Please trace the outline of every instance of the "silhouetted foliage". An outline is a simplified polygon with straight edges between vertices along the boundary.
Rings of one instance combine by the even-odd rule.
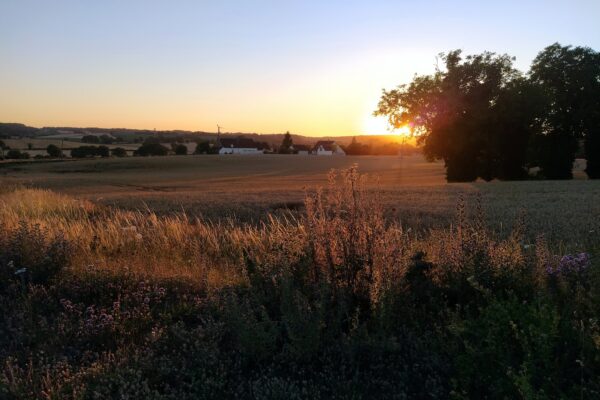
[[[62,150],[57,146],[53,144],[51,144],[47,146],[46,150],[49,156],[55,158],[59,158],[63,156]]]
[[[529,154],[529,146],[540,127],[539,118],[541,111],[541,93],[538,87],[524,78],[518,78],[506,86],[497,100],[491,122],[492,132],[488,150],[496,160],[490,175],[503,180],[519,180],[528,178]]]
[[[197,144],[194,154],[218,154],[218,147],[209,141],[198,141]]]
[[[279,153],[282,154],[292,154],[293,152],[293,141],[291,135],[289,131],[287,131],[284,136],[282,142],[282,143],[279,149]]]
[[[102,157],[109,157],[110,153],[110,151],[108,147],[106,146],[98,146],[97,149],[97,155],[98,155]]]
[[[352,142],[346,147],[344,149],[347,155],[366,155],[371,154],[371,148],[369,145],[363,144],[357,142],[356,137],[353,137]]]
[[[445,70],[438,69],[433,75],[416,76],[410,85],[401,85],[396,89],[384,92],[376,112],[377,115],[387,115],[392,126],[397,127],[411,123],[416,133],[423,134],[420,138],[426,157],[431,160],[438,159],[444,160],[447,170],[447,181],[473,181],[479,177],[489,180],[499,176],[500,166],[511,162],[493,144],[504,141],[499,136],[503,135],[497,127],[498,108],[502,103],[505,107],[511,103],[502,101],[504,96],[519,97],[520,91],[512,89],[508,94],[510,88],[522,79],[519,72],[512,67],[512,57],[487,52],[477,55],[470,55],[463,60],[459,49],[440,56],[445,63]],[[516,135],[526,135],[527,132],[517,132]]]
[[[6,154],[5,158],[10,159],[28,159],[30,158],[30,154],[26,152],[21,152],[20,150],[16,149],[10,149]]]
[[[98,136],[94,135],[86,135],[82,137],[81,140],[84,143],[96,143],[94,144],[100,143],[100,139]]]
[[[168,148],[158,143],[145,143],[137,149],[134,153],[134,155],[145,156],[164,156],[168,154],[169,150]]]
[[[81,146],[71,150],[71,157],[76,158],[83,158],[100,156],[101,157],[109,157],[109,151],[108,147],[104,146]]]
[[[179,144],[174,146],[174,151],[176,155],[187,155],[188,151],[188,149],[186,145],[182,144]]]
[[[111,136],[104,134],[105,135],[101,135],[99,138],[100,143],[107,144],[111,144],[114,142],[114,138],[111,137]]]
[[[116,147],[118,148],[114,148],[111,150],[111,154],[116,157],[126,157],[127,155],[127,153],[125,149],[120,147]]]
[[[531,80],[540,87],[544,94],[542,128],[540,135],[536,139],[539,165],[544,176],[553,179],[572,179],[572,166],[578,146],[578,139],[583,137],[585,141],[585,152],[588,163],[587,173],[592,178],[600,178],[600,153],[599,149],[600,133],[600,54],[589,48],[565,46],[555,43],[541,51],[533,62],[531,69]]]
[[[488,52],[463,58],[460,49],[441,55],[445,67],[430,75],[415,76],[411,83],[383,93],[375,115],[386,115],[391,125],[397,128],[410,123],[423,146],[424,155],[431,161],[441,158],[445,163],[448,181],[472,181],[478,178],[489,180],[496,178],[511,180],[527,178],[529,166],[541,166],[541,176],[554,179],[572,179],[572,167],[580,137],[585,140],[585,154],[588,161],[587,173],[591,177],[600,177],[600,55],[589,48],[562,46],[554,44],[540,53],[534,61],[529,79],[513,68],[513,58]]]

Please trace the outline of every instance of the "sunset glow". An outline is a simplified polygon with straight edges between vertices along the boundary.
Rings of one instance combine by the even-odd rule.
[[[374,116],[371,114],[365,116],[363,121],[362,128],[362,134],[369,135],[395,135],[408,137],[412,135],[411,129],[409,125],[404,125],[398,128],[392,129],[392,128],[385,117]]]
[[[597,7],[581,13],[567,3],[554,9],[553,14],[534,21],[527,19],[535,7],[518,3],[519,14],[512,13],[515,6],[486,4],[480,12],[489,25],[478,35],[463,34],[478,25],[465,13],[457,13],[453,6],[428,7],[419,3],[377,2],[369,7],[343,2],[280,2],[261,7],[249,2],[181,2],[176,8],[168,2],[153,2],[151,7],[141,2],[98,2],[88,7],[74,0],[52,1],[21,0],[0,2],[0,117],[2,122],[18,122],[38,127],[51,126],[110,127],[215,131],[218,123],[229,132],[279,133],[287,131],[308,136],[374,134],[407,135],[407,128],[390,132],[384,119],[371,116],[382,90],[410,80],[414,74],[429,74],[435,70],[435,54],[459,47],[468,52],[487,50],[503,53],[509,49],[517,58],[516,67],[525,70],[539,49],[559,36],[566,43],[585,43],[598,47],[598,39],[590,42],[586,26],[594,26]],[[398,26],[396,17],[400,15],[431,15],[427,20],[408,19]],[[497,35],[506,20],[514,22],[509,35]],[[589,19],[589,23],[569,24],[578,18]]]

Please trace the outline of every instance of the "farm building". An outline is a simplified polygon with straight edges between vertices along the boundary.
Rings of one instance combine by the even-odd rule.
[[[249,138],[237,137],[239,138],[223,138],[219,139],[219,143],[220,147],[219,154],[241,154],[245,155],[258,154],[263,154],[264,152],[262,145]]]
[[[319,155],[346,155],[343,149],[333,141],[319,141],[313,146],[312,154]]]

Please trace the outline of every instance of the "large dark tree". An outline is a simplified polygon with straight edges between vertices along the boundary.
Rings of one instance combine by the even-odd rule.
[[[553,179],[572,179],[572,166],[578,146],[579,139],[583,138],[585,143],[585,152],[588,163],[586,172],[590,178],[600,178],[600,54],[589,48],[565,46],[555,43],[541,51],[533,62],[531,69],[531,80],[540,87],[544,94],[542,128],[540,135],[536,137],[537,158],[543,176]]]
[[[282,154],[292,154],[293,152],[293,141],[290,132],[288,132],[290,131],[286,132],[283,138],[282,143],[279,149],[279,153]]]
[[[520,105],[525,105],[526,86],[520,74],[512,65],[513,59],[507,55],[498,55],[487,52],[462,58],[460,49],[441,56],[446,68],[439,69],[432,75],[416,76],[409,85],[402,85],[391,91],[384,91],[375,115],[386,115],[393,127],[411,124],[423,147],[424,154],[429,160],[442,159],[445,163],[448,181],[472,181],[480,177],[486,180],[495,178],[518,179],[524,177],[526,160],[525,153],[504,152],[515,140],[525,143],[529,140],[531,122],[530,113],[511,113]],[[500,111],[504,114],[502,124],[497,123]]]
[[[538,87],[523,77],[511,81],[500,94],[495,105],[491,120],[491,140],[489,145],[496,157],[493,173],[494,177],[505,180],[513,180],[526,179],[528,175],[528,169],[531,157],[531,142],[540,129],[540,116],[542,112],[542,95]]]

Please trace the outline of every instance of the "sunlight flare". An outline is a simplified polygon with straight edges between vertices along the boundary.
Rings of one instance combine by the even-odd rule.
[[[394,135],[410,137],[412,133],[411,127],[408,125],[404,125],[394,129],[391,126],[385,117],[374,116],[371,114],[369,114],[364,117],[362,125],[362,130],[363,134],[370,135]]]

